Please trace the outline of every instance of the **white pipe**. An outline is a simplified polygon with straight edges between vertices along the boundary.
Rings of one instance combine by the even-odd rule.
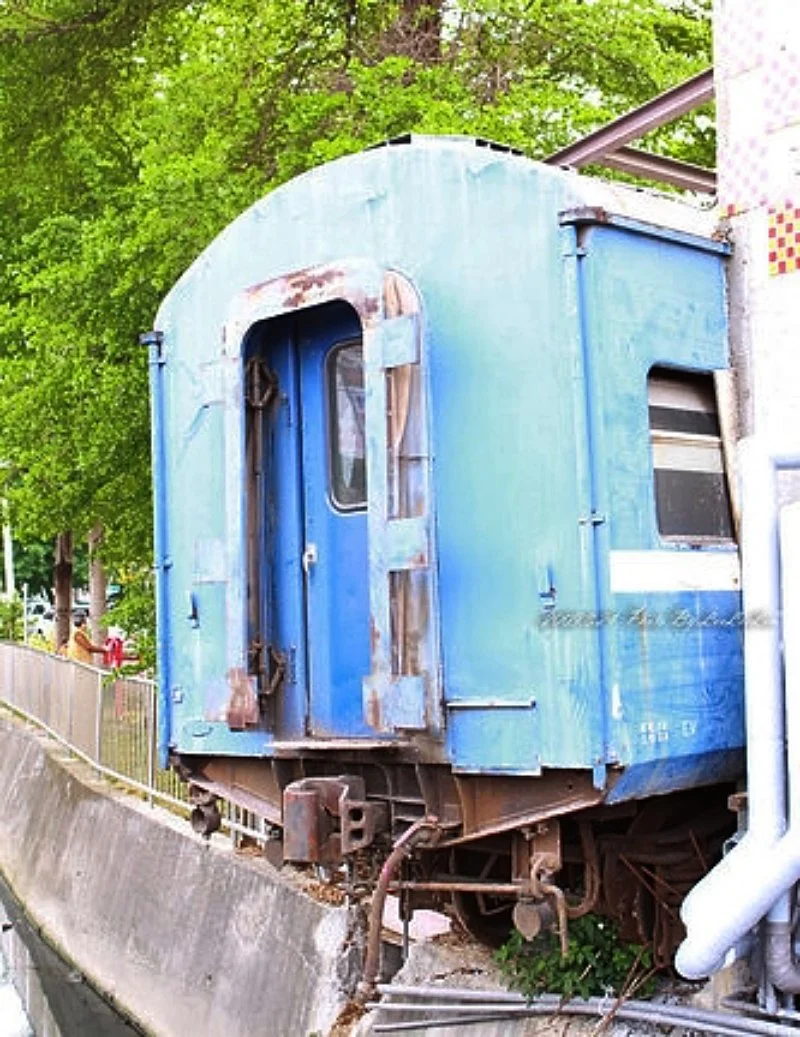
[[[784,702],[787,743],[786,766],[789,794],[789,834],[800,833],[800,559],[800,503],[794,503],[781,508],[780,519],[781,567],[783,619]],[[775,988],[789,994],[800,994],[800,968],[795,960],[792,943],[791,898],[787,895],[781,898],[770,913],[764,933],[764,959],[768,978]]]
[[[742,563],[742,600],[745,619],[744,644],[745,715],[747,742],[748,834],[759,841],[775,842],[785,831],[786,805],[784,749],[783,686],[780,659],[780,560],[777,505],[774,468],[768,453],[754,436],[740,442],[740,468],[742,505],[742,523],[740,539]]]
[[[786,784],[784,730],[784,701],[780,649],[779,611],[780,599],[780,559],[775,470],[800,467],[800,454],[771,455],[758,437],[748,437],[739,443],[742,513],[741,546],[745,643],[745,711],[747,746],[748,832],[740,844],[692,890],[684,902],[681,913],[688,935],[677,951],[675,965],[686,978],[699,979],[721,968],[726,953],[767,913],[776,925],[788,923],[789,891],[800,877],[800,835],[796,827],[784,836],[786,820]]]
[[[786,727],[788,748],[787,767],[789,794],[789,828],[800,832],[800,501],[782,507],[780,518],[782,592],[783,616],[783,647]]]

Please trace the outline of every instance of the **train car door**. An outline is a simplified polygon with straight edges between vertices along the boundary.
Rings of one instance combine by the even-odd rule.
[[[370,668],[369,643],[369,607],[363,359],[360,322],[354,310],[346,303],[332,303],[265,322],[259,330],[256,351],[276,380],[278,405],[271,411],[265,445],[265,491],[260,505],[263,540],[260,580],[264,601],[259,624],[274,656],[284,661],[284,676],[278,692],[276,737],[355,737],[373,734],[363,721],[361,685]]]
[[[298,316],[296,344],[299,354],[303,492],[303,528],[302,565],[305,589],[308,684],[308,733],[317,736],[354,736],[370,733],[363,721],[361,685],[370,668],[369,645],[369,604],[364,394],[364,372],[360,323],[354,311],[346,304],[332,304]]]

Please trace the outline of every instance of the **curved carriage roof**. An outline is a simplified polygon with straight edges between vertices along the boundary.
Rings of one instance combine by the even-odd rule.
[[[228,297],[254,283],[317,263],[359,254],[358,241],[341,241],[341,250],[333,256],[331,238],[340,232],[336,225],[347,220],[348,206],[378,209],[380,201],[390,190],[399,191],[409,181],[408,170],[415,166],[415,205],[426,207],[424,185],[443,177],[449,178],[447,205],[452,200],[455,221],[461,183],[480,178],[504,181],[506,191],[532,190],[531,178],[539,195],[549,195],[556,210],[593,209],[601,216],[621,217],[704,238],[713,236],[716,223],[714,212],[686,199],[628,185],[587,177],[539,163],[505,148],[468,137],[410,135],[397,142],[352,154],[315,168],[282,185],[243,212],[208,245],[177,282],[159,310],[156,327],[168,324],[173,304],[193,279],[205,282],[204,299],[206,312],[218,288]],[[284,267],[276,269],[278,251]],[[209,280],[216,282],[208,296]],[[391,254],[391,239],[386,248]]]

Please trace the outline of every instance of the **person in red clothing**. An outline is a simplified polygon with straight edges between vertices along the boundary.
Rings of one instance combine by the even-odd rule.
[[[111,627],[104,645],[103,665],[111,670],[120,670],[124,662],[137,660],[137,655],[125,651],[125,645],[120,629]],[[118,674],[114,682],[114,701],[115,715],[117,719],[123,719],[128,716],[128,696],[127,685],[123,675]]]
[[[122,639],[115,631],[111,630],[104,644],[103,661],[103,665],[109,668],[118,668],[122,666],[125,657],[124,650],[124,643]]]

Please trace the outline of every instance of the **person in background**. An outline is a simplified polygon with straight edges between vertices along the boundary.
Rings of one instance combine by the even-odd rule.
[[[71,660],[92,664],[94,655],[98,654],[102,656],[104,652],[103,646],[95,645],[90,639],[86,630],[86,614],[80,613],[75,616],[74,623],[74,628],[68,644],[67,655]]]
[[[110,628],[104,645],[103,666],[113,669],[119,669],[123,664],[125,658],[124,647],[124,643],[119,631],[115,628]]]
[[[134,646],[126,644],[124,633],[119,627],[109,627],[108,635],[104,644],[103,666],[112,669],[119,669],[126,663],[138,663],[138,656]]]

